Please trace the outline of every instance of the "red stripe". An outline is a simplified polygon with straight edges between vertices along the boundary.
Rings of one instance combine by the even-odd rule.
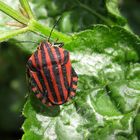
[[[34,53],[30,58],[31,61],[34,67],[36,67],[36,61],[35,63]]]
[[[31,76],[33,77],[37,84],[41,92],[42,91],[43,91],[42,85],[41,84],[36,73],[31,71],[30,72]]]
[[[58,59],[55,49],[53,47],[51,48],[54,56],[55,61],[56,61],[59,68],[58,67],[59,72],[60,80],[62,88],[62,92],[63,90],[65,101],[68,95],[68,92],[65,86],[64,85],[64,80],[63,76],[64,78],[61,67],[58,61],[56,60]],[[64,58],[64,53],[63,55],[62,51],[60,51],[61,58],[65,59]]]
[[[66,70],[67,78],[69,85],[70,87],[71,83],[71,63],[69,59],[66,65],[65,63]]]
[[[52,68],[52,64],[49,56],[48,51],[45,46],[44,48],[46,55],[46,62],[50,62],[50,66],[49,67],[51,78],[55,92],[58,100],[59,105],[60,104],[62,104],[61,98],[59,93],[57,84],[55,78]],[[55,101],[53,99],[51,95],[49,93],[48,96],[51,96],[49,99],[53,102]]]

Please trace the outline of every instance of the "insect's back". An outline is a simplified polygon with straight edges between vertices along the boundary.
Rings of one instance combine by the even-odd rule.
[[[42,44],[40,48],[30,57],[29,62],[31,63],[30,66],[34,68],[34,72],[36,73],[36,77],[39,77],[37,81],[36,78],[33,79],[36,81],[37,85],[41,85],[39,89],[40,89],[41,93],[53,103],[56,104],[62,104],[67,101],[68,95],[69,95],[69,91],[71,80],[71,65],[69,57],[69,53],[65,50],[61,48],[55,47],[51,47],[47,46],[50,44]],[[30,77],[35,77],[33,74],[32,73],[30,69]]]

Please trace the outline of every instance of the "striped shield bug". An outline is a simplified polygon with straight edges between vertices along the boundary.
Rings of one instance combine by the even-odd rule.
[[[35,95],[42,103],[47,105],[48,106],[56,105],[60,105],[66,102],[70,99],[75,96],[77,85],[78,77],[75,71],[72,67],[70,59],[70,53],[66,50],[62,48],[63,44],[62,43],[58,44],[59,43],[55,44],[54,45],[47,41],[45,42],[41,42],[38,47],[36,51],[32,54],[27,63],[27,73],[30,83],[31,91],[35,93]]]

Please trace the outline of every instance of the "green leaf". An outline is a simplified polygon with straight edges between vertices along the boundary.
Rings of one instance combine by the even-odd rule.
[[[118,2],[120,1],[116,0],[106,0],[106,7],[109,13],[115,18],[116,18],[117,22],[121,25],[124,25],[126,23],[126,19],[123,17],[122,16],[120,12],[118,6]]]
[[[26,28],[20,28],[22,29],[8,31],[6,32],[7,31],[0,32],[0,42],[7,40],[10,38],[11,38],[19,34],[27,32],[29,30],[28,27],[24,27]]]
[[[126,24],[126,20],[122,17],[118,9],[118,1],[116,0],[111,1],[107,0],[108,1],[100,0],[92,0],[94,1],[89,0],[83,1],[85,0],[75,0],[77,1],[66,0],[68,1],[62,0],[57,1],[53,0],[48,0],[43,3],[46,5],[47,9],[48,17],[49,17],[53,20],[51,20],[51,24],[54,24],[55,21],[54,18],[58,19],[58,16],[61,16],[62,18],[63,19],[59,22],[58,27],[59,30],[65,32],[72,32],[79,31],[91,28],[92,25],[97,24],[117,25],[119,25],[123,26]]]
[[[1,1],[0,2],[0,11],[2,11],[8,15],[16,20],[21,23],[27,25],[29,20],[22,15],[22,14],[17,11],[13,9],[9,6]]]
[[[140,8],[139,1],[133,1],[125,0],[127,1],[123,1],[121,2],[121,6],[120,8],[123,14],[124,15],[128,22],[128,24],[131,29],[134,32],[139,35],[140,35],[140,27],[139,29],[140,23],[140,15],[139,17],[140,13],[140,9],[139,11]]]
[[[77,140],[113,140],[133,140],[138,139],[137,133],[139,128],[138,126],[134,128],[133,124],[135,119],[138,114],[140,97],[140,71],[139,73],[140,65],[140,39],[134,35],[122,28],[117,26],[113,27],[109,27],[101,25],[97,25],[92,29],[81,32],[77,34],[73,35],[73,40],[65,44],[64,48],[71,52],[71,61],[73,62],[73,66],[78,74],[79,78],[77,94],[75,98],[71,101],[63,105],[48,108],[41,104],[41,102],[35,98],[32,92],[31,95],[28,99],[23,111],[23,115],[27,118],[26,119],[23,125],[24,134],[21,140],[33,140],[31,139],[52,140],[56,139],[59,140],[72,140],[70,139]]]

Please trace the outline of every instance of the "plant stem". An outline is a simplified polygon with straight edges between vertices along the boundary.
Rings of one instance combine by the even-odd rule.
[[[37,34],[39,34],[46,37],[46,39],[48,35],[49,36],[52,29],[53,28],[47,27],[41,24],[33,18],[33,14],[27,1],[28,0],[20,0],[20,2],[22,6],[29,16],[30,19],[29,19],[25,17],[17,11],[11,8],[11,7],[0,1],[0,10],[2,11],[19,22],[25,25],[28,25],[24,28],[22,28],[18,30],[11,31],[5,32],[0,35],[0,41],[3,41],[21,33],[29,31],[29,30]],[[58,39],[62,42],[66,42],[64,43],[71,41],[72,37],[69,36],[57,31],[58,30],[53,30],[52,34],[52,38],[54,39]]]
[[[26,12],[28,15],[30,19],[34,19],[34,16],[32,11],[27,0],[19,0],[22,7]]]
[[[17,11],[12,8],[1,1],[0,2],[0,10],[7,14],[8,15],[13,18],[17,21],[25,25],[27,25],[29,21],[27,18],[26,18],[21,14]]]
[[[5,32],[0,33],[0,42],[4,41],[17,35],[28,31],[30,29],[27,27],[23,28],[17,30],[13,30]]]
[[[41,34],[47,37],[48,36],[49,36],[51,29],[50,27],[47,27],[39,23],[38,21],[34,20],[30,20],[29,25],[28,23],[29,29],[30,31]],[[65,42],[65,43],[70,41],[72,38],[69,36],[57,31],[58,30],[54,30],[52,33],[52,38],[57,39],[59,39],[61,41]]]

